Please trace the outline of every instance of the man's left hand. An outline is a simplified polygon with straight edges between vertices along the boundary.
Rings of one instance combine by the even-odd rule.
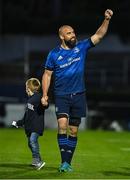
[[[113,11],[111,9],[107,9],[105,12],[105,18],[106,20],[110,20],[113,15]]]

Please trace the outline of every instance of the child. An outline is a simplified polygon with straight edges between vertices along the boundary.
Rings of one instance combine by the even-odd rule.
[[[37,170],[40,170],[45,164],[44,160],[43,162],[42,160],[39,151],[39,147],[38,138],[43,135],[44,127],[44,115],[45,107],[42,106],[41,102],[41,98],[42,94],[40,92],[41,85],[39,80],[35,78],[31,78],[26,81],[26,92],[28,96],[29,97],[27,102],[26,109],[23,119],[16,122],[17,121],[13,121],[12,124],[14,126],[18,128],[19,126],[23,126],[24,125],[26,136],[27,134],[28,141],[28,145],[32,153],[32,159],[33,157],[32,164],[32,165],[36,167]]]

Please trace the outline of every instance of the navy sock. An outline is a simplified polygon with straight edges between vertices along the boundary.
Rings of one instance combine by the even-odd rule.
[[[67,145],[66,158],[67,156],[66,163],[67,161],[70,165],[71,163],[71,161],[76,147],[77,143],[77,137],[75,137],[69,136],[68,139]]]
[[[61,155],[61,163],[65,162],[66,160],[66,155],[67,141],[67,134],[57,134],[57,138],[60,151]]]

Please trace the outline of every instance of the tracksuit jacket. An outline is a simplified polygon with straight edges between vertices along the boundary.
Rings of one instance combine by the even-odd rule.
[[[30,136],[31,133],[34,132],[38,133],[41,137],[43,135],[44,127],[44,113],[46,108],[49,108],[47,107],[43,107],[43,105],[41,103],[41,97],[42,97],[41,93],[37,92],[32,95],[33,96],[28,97],[28,101],[27,102],[24,116],[22,120],[17,121],[17,125],[19,126],[23,126],[24,125],[26,135],[29,136]]]

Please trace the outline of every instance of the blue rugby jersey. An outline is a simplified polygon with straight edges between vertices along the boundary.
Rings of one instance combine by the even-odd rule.
[[[50,52],[47,58],[47,60],[45,64],[45,68],[54,72],[54,76],[55,80],[54,85],[54,91],[56,95],[63,95],[67,94],[84,92],[85,90],[84,74],[85,70],[85,62],[88,50],[92,47],[94,46],[94,45],[91,40],[92,39],[85,39],[85,40],[77,42],[76,46],[72,49],[66,50],[59,46],[55,48],[51,51]]]

